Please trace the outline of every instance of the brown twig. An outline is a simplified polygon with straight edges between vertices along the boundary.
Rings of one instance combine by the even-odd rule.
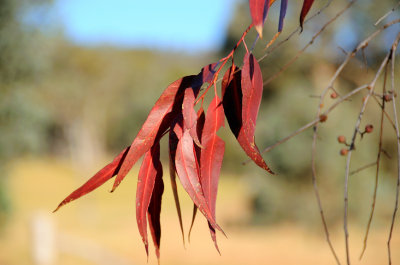
[[[397,114],[395,98],[394,97],[392,101],[394,120],[395,120],[397,149],[397,160],[398,172],[396,190],[395,206],[394,207],[392,218],[388,239],[387,243],[388,251],[388,259],[389,265],[393,264],[392,263],[391,256],[391,240],[396,216],[398,208],[399,197],[400,189],[400,140],[399,123]],[[400,37],[400,33],[399,33],[395,42],[393,43],[391,51],[391,58],[392,62],[391,69],[391,90],[395,93],[394,78],[395,56],[399,41]]]
[[[386,18],[397,9],[400,5],[400,0],[394,7],[380,18],[376,21],[374,25],[377,26],[380,22]]]
[[[366,230],[363,243],[363,248],[360,255],[359,259],[361,260],[365,252],[367,245],[368,237],[372,221],[374,215],[377,195],[378,182],[379,178],[380,161],[382,151],[383,135],[383,127],[385,108],[385,101],[383,97],[382,96],[381,113],[380,127],[379,136],[379,140],[377,157],[376,161],[376,165],[375,180],[373,194],[372,198],[372,202],[370,214],[368,221]],[[388,64],[386,64],[385,69],[384,79],[383,83],[382,92],[384,95],[386,92],[387,70]]]
[[[374,162],[370,163],[359,168],[355,170],[350,172],[350,176],[358,173],[366,169],[376,165],[377,164],[375,160]]]
[[[352,152],[354,149],[357,136],[360,130],[360,124],[368,102],[374,90],[377,81],[384,68],[388,62],[390,57],[390,52],[384,59],[381,64],[373,80],[369,85],[369,92],[366,96],[364,100],[356,122],[355,127],[347,156],[346,163],[345,173],[344,194],[344,228],[345,238],[346,258],[347,264],[350,265],[350,257],[349,244],[348,237],[349,239],[348,226],[348,190],[349,174],[351,158]]]
[[[275,50],[288,41],[293,37],[296,33],[301,31],[301,27],[299,25],[294,31],[289,34],[286,38],[278,43],[267,51],[263,56],[258,59],[258,62],[265,59],[269,55]],[[304,25],[315,17],[319,15],[327,8],[328,8],[333,0],[329,0],[324,6],[311,16],[307,19],[305,21],[303,24]]]

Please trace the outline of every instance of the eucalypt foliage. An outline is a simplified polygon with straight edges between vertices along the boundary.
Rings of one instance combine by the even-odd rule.
[[[170,84],[163,92],[154,105],[132,144],[126,148],[107,165],[98,172],[84,184],[64,199],[56,209],[92,191],[115,176],[112,192],[114,191],[139,159],[144,156],[139,172],[136,197],[136,214],[139,231],[148,255],[147,223],[154,243],[157,258],[159,258],[161,231],[160,218],[162,195],[164,190],[163,177],[163,169],[160,159],[160,139],[168,134],[169,140],[169,162],[171,183],[182,231],[183,232],[180,207],[176,184],[176,175],[193,202],[196,210],[200,211],[207,220],[211,236],[217,249],[216,230],[224,233],[216,220],[216,201],[219,177],[225,149],[225,143],[217,134],[220,128],[224,126],[225,116],[233,134],[244,151],[258,166],[270,173],[274,174],[262,157],[254,139],[257,118],[263,91],[263,80],[259,64],[252,53],[247,50],[243,59],[242,70],[233,63],[233,55],[249,30],[255,25],[260,34],[269,6],[274,0],[249,0],[250,8],[253,21],[229,55],[218,62],[204,66],[198,74],[183,77]],[[220,72],[229,61],[232,65],[225,71],[220,88],[222,99],[217,94],[217,82]],[[206,112],[204,106],[204,97],[213,86],[215,94]],[[286,13],[287,1],[282,0],[279,31],[282,31],[283,19]],[[301,23],[305,16],[302,11]],[[304,4],[313,2],[305,0]],[[196,112],[195,106],[200,106]]]

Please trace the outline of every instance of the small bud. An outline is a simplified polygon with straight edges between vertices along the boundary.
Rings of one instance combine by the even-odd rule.
[[[387,102],[391,101],[392,99],[392,94],[385,94],[383,97],[384,101]]]
[[[347,155],[348,153],[348,149],[344,148],[343,147],[340,151],[340,155],[343,156]]]
[[[325,114],[322,115],[321,114],[319,118],[321,123],[325,122],[327,119],[328,118],[327,115],[323,115]]]
[[[371,133],[373,130],[373,125],[371,124],[369,124],[365,126],[365,133]]]
[[[330,96],[332,99],[336,99],[337,97],[337,93],[336,92],[332,92]]]
[[[339,143],[346,143],[346,140],[345,136],[341,135],[340,136],[339,135],[337,139]]]

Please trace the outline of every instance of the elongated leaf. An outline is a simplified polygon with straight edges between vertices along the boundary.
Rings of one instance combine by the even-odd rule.
[[[183,91],[188,87],[192,86],[197,76],[188,76],[183,78],[179,79],[168,86],[157,101],[152,109],[138,134],[131,145],[131,147],[119,171],[114,183],[112,191],[117,187],[140,157],[146,153],[154,143],[158,135],[160,135],[168,128],[171,121],[166,119],[172,119],[178,114],[173,112],[173,107],[182,106]],[[166,124],[165,128],[160,128],[163,123]],[[175,115],[168,116],[169,113],[173,113]]]
[[[241,78],[242,73],[233,63],[232,66],[228,69],[224,75],[221,86],[223,101],[224,112],[228,122],[230,129],[237,139],[242,127],[242,99]]]
[[[218,188],[218,184],[221,167],[225,149],[225,142],[216,134],[220,127],[224,126],[224,112],[221,100],[216,95],[210,104],[207,112],[201,141],[204,147],[201,151],[200,168],[200,180],[205,198],[211,212],[213,218],[216,219],[216,201]],[[210,232],[216,248],[219,252],[214,228],[210,225]]]
[[[244,58],[244,63],[242,71],[242,75],[241,84],[243,97],[242,102],[242,128],[238,140],[244,150],[247,154],[256,164],[270,173],[274,174],[264,161],[255,143],[254,135],[255,133],[256,121],[261,101],[263,89],[263,83],[261,70],[257,61],[251,53],[247,53]]]
[[[211,224],[214,228],[219,230],[223,233],[222,229],[218,226],[210,211],[205,199],[199,179],[199,173],[197,168],[195,155],[193,141],[188,131],[184,131],[182,137],[179,141],[177,148],[175,163],[178,176],[183,186],[186,191],[198,208]]]
[[[303,29],[303,23],[314,2],[314,0],[304,0],[300,16],[300,20],[301,32]]]
[[[147,223],[146,217],[152,195],[154,187],[155,180],[157,175],[162,176],[162,171],[161,162],[159,161],[160,153],[160,147],[157,142],[145,155],[142,164],[139,171],[137,187],[136,196],[136,215],[137,223],[141,237],[145,246],[146,252],[148,255]]]
[[[201,146],[199,138],[197,134],[197,116],[196,112],[194,108],[195,102],[195,91],[190,87],[186,89],[184,93],[184,97],[182,107],[183,120],[184,128],[185,130],[189,130],[189,132],[195,143],[199,146]]]
[[[171,185],[173,193],[175,204],[177,211],[180,227],[182,235],[183,243],[185,246],[185,241],[182,217],[180,204],[179,197],[177,189],[176,176],[175,158],[177,145],[178,143],[178,138],[173,130],[174,129],[171,129],[169,137],[169,165],[170,173]]]
[[[110,163],[98,172],[84,184],[79,188],[73,192],[66,198],[62,201],[54,211],[54,212],[64,205],[74,200],[75,200],[97,188],[103,184],[108,180],[117,174],[123,161],[124,161],[129,150],[129,147],[127,147]]]
[[[278,32],[282,32],[284,21],[286,15],[288,0],[281,0],[280,14],[279,21]]]
[[[202,107],[198,110],[197,115],[197,134],[200,140],[202,138],[203,130],[204,129],[205,117],[204,109]],[[188,238],[188,239],[190,243],[190,238],[191,232],[193,227],[197,212],[197,208],[196,204],[194,204],[193,209],[192,219],[191,224],[189,229]],[[201,158],[201,152],[202,148],[201,148],[197,145],[194,146],[196,157],[196,161],[199,162]],[[200,168],[199,171],[200,173]]]
[[[265,20],[266,19],[270,4],[270,0],[249,0],[250,13],[252,18],[253,24],[255,28],[262,39],[262,31]]]
[[[159,160],[155,166],[157,169],[157,173],[154,185],[154,187],[151,199],[148,210],[148,218],[149,226],[153,241],[155,247],[155,251],[158,261],[160,258],[160,250],[159,252],[160,246],[161,232],[160,217],[161,209],[162,195],[164,191],[164,185],[162,177],[162,166]]]

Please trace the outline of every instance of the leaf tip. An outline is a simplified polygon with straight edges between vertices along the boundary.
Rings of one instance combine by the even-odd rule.
[[[257,24],[259,25],[255,25],[255,28],[259,35],[262,40],[263,34],[262,36],[263,26],[262,24]]]

